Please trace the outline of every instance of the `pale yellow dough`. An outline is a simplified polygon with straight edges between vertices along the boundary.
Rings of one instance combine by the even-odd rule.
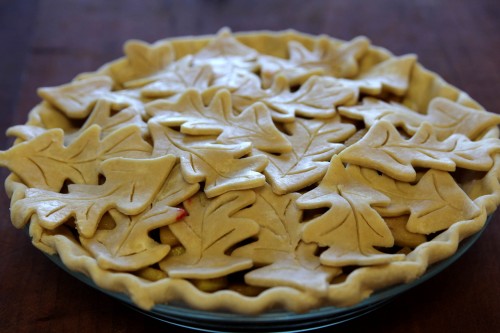
[[[313,36],[294,31],[233,33],[223,28],[217,35],[167,39],[151,44],[130,40],[124,47],[125,56],[59,86],[38,89],[42,102],[33,108],[25,125],[12,126],[7,133],[17,138],[12,148],[0,152],[0,165],[12,170],[5,187],[11,199],[11,216],[14,227],[29,228],[34,246],[45,252],[58,255],[68,268],[88,275],[101,288],[126,294],[139,308],[150,309],[156,304],[172,304],[203,310],[219,310],[256,315],[270,309],[303,312],[328,305],[345,306],[356,304],[382,288],[418,279],[432,263],[452,256],[461,240],[479,231],[500,202],[500,144],[498,127],[500,116],[482,109],[474,100],[419,64],[415,55],[395,56],[383,48],[373,46],[365,36],[344,42],[327,36]]]

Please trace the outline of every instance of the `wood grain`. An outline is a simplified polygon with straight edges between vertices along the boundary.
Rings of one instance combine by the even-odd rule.
[[[415,53],[424,66],[439,73],[449,82],[467,92],[488,110],[500,113],[500,19],[500,3],[496,0],[417,0],[413,1],[381,0],[377,1],[279,0],[232,1],[228,0],[149,1],[47,0],[12,1],[0,0],[0,96],[1,128],[3,132],[11,125],[25,122],[27,113],[39,101],[36,88],[66,83],[79,73],[94,70],[103,63],[121,56],[123,42],[134,37],[150,42],[166,37],[215,33],[225,25],[236,31],[269,29],[274,30],[293,28],[303,32],[330,35],[344,40],[365,34],[376,45],[386,47],[397,55]],[[150,319],[81,283],[58,268],[30,244],[28,237],[10,224],[8,199],[2,190],[0,197],[0,332],[162,332],[172,330],[172,326]],[[384,307],[357,320],[334,327],[337,332],[356,332],[368,330],[372,332],[500,332],[500,261],[500,217],[497,213],[482,237],[463,257],[443,272],[422,285],[400,296]],[[0,149],[7,149],[12,140],[2,135]],[[0,175],[3,180],[8,171],[0,170]],[[319,330],[329,332],[334,329]]]

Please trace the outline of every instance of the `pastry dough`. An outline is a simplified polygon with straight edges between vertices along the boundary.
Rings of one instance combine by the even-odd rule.
[[[498,128],[500,116],[484,110],[465,93],[444,82],[438,75],[422,68],[415,55],[395,56],[361,36],[346,42],[326,36],[311,36],[294,31],[235,33],[223,28],[217,35],[160,40],[152,45],[139,41],[126,42],[125,56],[60,86],[38,89],[42,102],[33,108],[26,124],[11,127],[7,133],[18,138],[10,149],[0,152],[0,165],[11,170],[5,186],[11,200],[11,221],[18,229],[28,226],[34,245],[44,252],[59,255],[67,268],[85,273],[101,288],[126,294],[141,308],[150,309],[156,304],[174,304],[205,310],[221,310],[255,315],[271,308],[301,312],[328,305],[345,306],[355,304],[379,289],[419,278],[430,264],[453,255],[460,240],[479,231],[500,202],[500,144]]]

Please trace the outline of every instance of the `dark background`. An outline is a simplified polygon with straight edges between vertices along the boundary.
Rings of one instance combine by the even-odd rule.
[[[3,134],[9,126],[26,122],[27,112],[40,101],[36,94],[36,87],[64,84],[81,72],[96,70],[101,64],[122,56],[122,43],[132,38],[153,42],[167,37],[216,33],[221,27],[228,26],[234,31],[293,28],[303,32],[328,35],[347,40],[359,35],[369,36],[373,44],[387,48],[397,55],[415,53],[426,68],[438,72],[447,81],[467,92],[488,110],[500,113],[500,2],[496,0],[417,0],[413,1],[385,0],[380,1],[274,0],[237,1],[223,0],[152,1],[44,0],[0,1],[0,130]],[[60,270],[31,245],[27,235],[11,226],[9,218],[9,200],[2,191],[0,197],[0,332],[170,332],[174,327],[153,320],[90,288]],[[382,308],[357,320],[321,331],[348,332],[500,332],[500,264],[500,217],[496,214],[483,236],[464,256],[436,277],[397,298]],[[12,140],[2,135],[0,139],[0,149],[7,149]],[[2,180],[9,174],[1,169],[0,174]]]

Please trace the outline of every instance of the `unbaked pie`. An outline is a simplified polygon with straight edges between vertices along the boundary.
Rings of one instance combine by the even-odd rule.
[[[262,313],[271,308],[302,312],[328,305],[345,306],[356,304],[381,288],[418,279],[431,264],[453,255],[460,240],[479,231],[500,201],[498,115],[484,110],[465,93],[444,82],[439,76],[421,67],[414,55],[396,56],[361,36],[348,42],[290,31],[235,33],[223,28],[217,35],[168,39],[151,44],[131,40],[124,46],[125,56],[91,73],[80,74],[69,84],[38,89],[42,102],[31,111],[27,123],[9,128],[8,134],[17,138],[13,147],[0,153],[0,164],[11,170],[5,185],[11,200],[11,219],[16,228],[28,227],[34,245],[46,253],[57,254],[69,269],[85,273],[101,288],[127,294],[143,310],[158,304],[181,304],[202,310],[225,310],[248,314]]]

